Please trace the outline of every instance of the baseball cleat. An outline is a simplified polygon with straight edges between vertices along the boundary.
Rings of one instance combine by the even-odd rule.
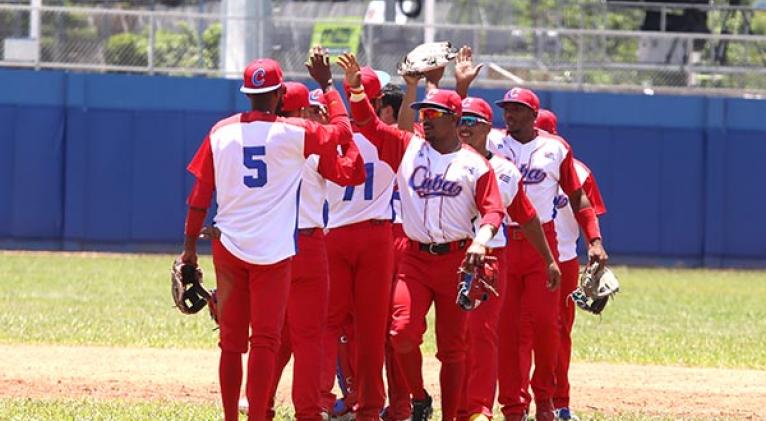
[[[420,400],[412,399],[412,410],[411,421],[426,421],[431,418],[433,412],[432,403],[432,399],[430,395],[425,391],[425,398]]]
[[[575,421],[580,421],[579,417],[578,417],[567,407],[562,408],[555,409],[555,421],[568,421],[570,420]]]

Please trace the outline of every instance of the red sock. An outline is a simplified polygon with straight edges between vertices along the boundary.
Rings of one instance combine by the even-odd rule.
[[[236,352],[222,351],[219,364],[219,379],[221,390],[221,396],[225,419],[227,421],[236,421],[239,419],[238,410],[238,404],[243,372],[242,367],[241,354]]]

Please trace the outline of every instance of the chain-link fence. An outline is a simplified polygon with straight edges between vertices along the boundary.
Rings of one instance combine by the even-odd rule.
[[[471,45],[477,61],[487,63],[486,69],[476,84],[480,86],[505,86],[522,83],[532,86],[580,89],[643,90],[690,92],[713,92],[761,95],[766,94],[766,36],[601,29],[540,28],[452,23],[432,25],[436,40],[450,40],[454,45]],[[223,62],[228,48],[232,48],[225,35],[232,19],[213,14],[137,11],[47,6],[35,9],[28,6],[0,4],[0,65],[10,67],[74,69],[78,70],[182,75],[239,76],[240,70],[225,71]],[[245,23],[268,35],[245,41],[261,43],[256,51],[265,51],[281,62],[288,77],[308,77],[303,64],[318,25],[327,23],[328,19],[287,17],[276,15],[267,20],[250,20]],[[360,16],[356,21],[360,28],[357,52],[362,62],[392,73],[405,53],[424,41],[427,28],[424,24],[363,23]],[[30,24],[39,25],[37,38],[28,38]],[[448,68],[445,84],[450,84],[452,71]]]

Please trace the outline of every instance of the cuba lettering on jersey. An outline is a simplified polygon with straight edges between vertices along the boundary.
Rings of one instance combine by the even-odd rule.
[[[364,183],[356,186],[343,187],[331,182],[327,182],[327,199],[329,206],[328,223],[327,227],[332,229],[368,220],[392,220],[392,200],[394,177],[394,171],[389,164],[380,159],[377,148],[366,138],[361,133],[355,133],[353,137],[355,143],[359,149],[365,164],[366,179]]]
[[[402,158],[397,177],[401,201],[403,225],[405,233],[410,239],[424,243],[442,243],[456,241],[473,237],[473,219],[481,219],[476,203],[476,184],[480,177],[490,171],[486,161],[471,148],[464,146],[456,152],[442,155],[422,138],[413,135]]]
[[[560,261],[565,262],[577,258],[577,241],[579,237],[579,226],[574,216],[568,196],[561,190],[556,198],[554,203],[556,212],[554,220],[557,237],[559,256]],[[589,168],[578,160],[574,160],[574,164],[578,179],[582,185],[584,191],[592,205],[596,214],[601,215],[606,212],[601,196],[591,172]]]
[[[221,231],[221,242],[233,255],[247,262],[258,264],[272,264],[295,254],[294,229],[284,229],[285,225],[296,227],[298,195],[302,171],[305,164],[304,151],[305,128],[279,121],[239,121],[213,130],[208,137],[215,171],[214,176],[218,207],[214,222]]]
[[[568,144],[562,138],[539,130],[536,138],[525,144],[520,143],[507,134],[499,130],[491,130],[487,140],[487,147],[491,152],[499,154],[513,162],[521,173],[522,181],[526,194],[534,206],[542,224],[551,221],[554,216],[554,200],[559,191],[559,187],[568,193],[580,189],[580,184],[575,175],[572,162],[573,158]]]
[[[519,182],[521,179],[521,174],[513,163],[497,154],[493,154],[489,160],[490,165],[494,171],[495,175],[502,199],[504,208],[508,208],[516,196],[519,189]],[[496,234],[486,245],[490,248],[499,248],[507,246],[508,239],[507,236],[507,225],[511,222],[507,214],[504,219],[503,224],[498,230]],[[480,225],[480,219],[474,220],[474,231],[478,232]]]
[[[300,192],[300,200],[298,228],[302,229],[307,228],[324,228],[323,208],[326,196],[326,180],[318,173],[319,155],[312,155],[306,160],[302,175],[302,180]]]

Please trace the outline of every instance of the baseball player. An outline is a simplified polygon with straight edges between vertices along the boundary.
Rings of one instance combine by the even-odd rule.
[[[394,294],[391,339],[412,394],[412,420],[426,420],[430,415],[431,399],[423,388],[421,378],[421,362],[412,351],[419,348],[426,325],[426,314],[432,302],[436,307],[437,357],[442,363],[440,378],[443,419],[455,419],[464,370],[466,313],[455,304],[456,274],[460,267],[470,270],[476,265],[482,264],[487,251],[487,244],[501,224],[504,212],[494,173],[488,162],[469,147],[462,145],[455,132],[462,108],[460,98],[454,91],[431,90],[424,101],[410,104],[420,112],[427,140],[413,134],[382,123],[370,105],[360,69],[353,54],[345,54],[338,59],[351,89],[350,103],[354,120],[362,132],[377,148],[381,157],[397,170],[397,183],[402,203],[403,226],[410,243],[401,260]],[[478,232],[474,235],[473,218],[482,219]]]
[[[196,241],[215,189],[218,209],[215,219],[218,234],[212,242],[218,292],[218,314],[221,352],[219,374],[224,415],[227,421],[238,419],[238,401],[242,378],[241,355],[249,350],[247,392],[250,420],[265,419],[274,374],[276,357],[288,301],[291,271],[291,258],[296,252],[294,234],[298,211],[296,206],[301,178],[306,158],[314,153],[334,160],[338,145],[351,142],[350,124],[339,96],[332,88],[330,67],[317,49],[311,57],[311,72],[328,96],[332,124],[325,126],[299,119],[278,118],[274,113],[283,94],[282,71],[278,62],[270,59],[256,59],[246,67],[241,91],[249,96],[252,111],[234,115],[215,124],[187,168],[197,179],[188,200],[189,208],[186,219],[184,249],[180,257],[181,262],[193,265],[197,264]]]
[[[329,296],[328,264],[324,238],[323,206],[325,199],[325,179],[343,185],[352,185],[363,183],[365,178],[364,163],[355,144],[351,143],[341,146],[343,154],[329,163],[337,167],[328,169],[326,159],[313,154],[306,161],[301,183],[298,222],[298,251],[292,262],[292,275],[286,320],[282,336],[282,344],[277,355],[276,373],[272,388],[271,409],[267,415],[270,420],[274,417],[274,398],[282,371],[294,354],[292,396],[296,420],[321,420],[322,410],[320,396],[320,366],[316,363],[322,359],[321,345],[322,335]],[[310,93],[306,86],[297,82],[285,82],[286,89],[278,114],[283,117],[303,117],[321,124],[326,114],[322,111],[324,96],[321,90]]]
[[[573,414],[569,407],[569,386],[568,373],[571,357],[571,332],[575,315],[575,306],[571,304],[570,293],[577,287],[579,268],[577,257],[577,240],[579,236],[579,228],[566,195],[560,191],[555,204],[556,213],[554,219],[557,238],[560,265],[562,273],[561,294],[559,301],[560,341],[557,364],[555,373],[556,379],[556,385],[553,400],[557,420],[580,420],[577,416]],[[580,161],[575,159],[574,164],[575,170],[584,192],[587,196],[598,217],[606,213],[606,209],[594,177],[589,168]],[[535,126],[557,136],[557,119],[554,113],[545,109],[540,109],[535,124]]]
[[[511,219],[518,224],[540,254],[550,261],[554,259],[533,206],[526,197],[521,180],[521,174],[512,162],[487,150],[487,137],[492,129],[491,123],[493,115],[491,106],[481,98],[467,97],[462,101],[463,113],[458,130],[461,140],[487,159],[494,170],[503,200],[503,204],[506,208]],[[465,420],[488,419],[492,418],[498,371],[498,323],[503,300],[492,298],[468,314],[468,347],[467,370],[461,395],[461,403],[458,419]],[[507,237],[505,229],[501,229],[488,244],[497,258],[499,270],[496,288],[501,295],[506,294],[505,288],[507,268],[506,255]]]
[[[329,411],[335,405],[336,397],[332,392],[336,371],[339,338],[344,324],[351,318],[353,325],[352,333],[358,353],[352,352],[354,383],[357,400],[356,418],[360,420],[377,420],[385,402],[385,392],[382,375],[389,301],[393,268],[392,251],[391,202],[394,178],[394,170],[388,162],[380,159],[378,151],[367,137],[356,131],[353,138],[364,160],[367,177],[363,185],[344,187],[331,183],[327,183],[328,219],[328,232],[326,238],[330,269],[330,301],[323,343],[324,349],[321,386],[324,407]],[[368,67],[363,70],[364,81],[376,103],[380,105],[381,80],[377,73]]]
[[[505,304],[501,312],[500,335],[499,398],[504,415],[511,420],[523,420],[526,416],[531,398],[528,392],[532,353],[535,359],[535,378],[531,385],[536,400],[536,420],[545,421],[554,420],[553,398],[559,333],[558,312],[559,290],[546,281],[557,263],[544,260],[518,227],[510,227],[509,274]],[[539,108],[539,100],[533,91],[520,88],[510,89],[496,104],[503,108],[506,132],[492,131],[488,138],[488,149],[511,160],[521,171],[525,191],[533,204],[542,223],[549,245],[558,255],[554,224],[554,200],[561,188],[569,199],[576,219],[588,241],[588,254],[591,262],[598,261],[605,265],[607,256],[601,244],[601,237],[595,212],[582,188],[574,167],[572,149],[562,138],[535,128],[534,124]]]

